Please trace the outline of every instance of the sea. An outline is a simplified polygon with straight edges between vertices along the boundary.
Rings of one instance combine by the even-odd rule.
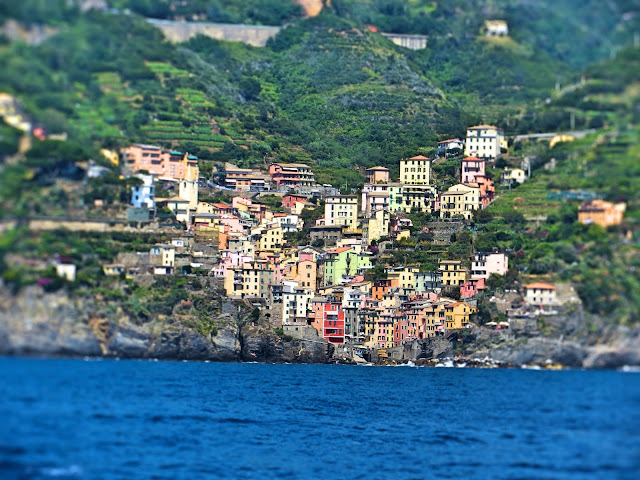
[[[640,373],[616,371],[543,371],[520,369],[488,369],[322,365],[290,365],[83,359],[0,358],[0,480],[80,479],[430,479],[640,479]]]

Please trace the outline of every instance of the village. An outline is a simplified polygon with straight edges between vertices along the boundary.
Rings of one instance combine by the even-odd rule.
[[[312,340],[319,337],[349,353],[398,347],[414,340],[449,335],[459,329],[473,328],[478,301],[492,276],[505,276],[509,269],[509,252],[476,250],[470,258],[440,258],[434,271],[424,270],[419,264],[385,265],[385,256],[411,237],[412,221],[409,214],[423,213],[434,219],[429,235],[438,229],[443,243],[462,231],[477,212],[487,207],[495,198],[495,184],[486,174],[486,165],[495,162],[507,146],[502,129],[489,125],[469,126],[466,139],[451,139],[438,143],[436,160],[419,155],[399,160],[399,180],[391,181],[389,168],[379,166],[366,169],[366,182],[360,191],[344,194],[330,185],[317,185],[310,165],[271,163],[267,172],[226,164],[217,171],[221,186],[199,175],[199,159],[187,153],[163,149],[159,146],[134,144],[115,152],[103,151],[113,164],[119,164],[124,173],[139,180],[131,189],[130,207],[126,210],[127,223],[143,228],[171,227],[177,232],[168,243],[155,245],[149,252],[121,253],[103,266],[104,275],[134,278],[143,275],[170,275],[201,274],[218,279],[228,298],[251,304],[283,336]],[[521,302],[503,304],[504,321],[487,323],[484,328],[508,331],[512,317],[554,313],[560,303],[554,284],[535,282],[525,285]],[[579,208],[579,221],[585,224],[615,225],[621,222],[625,206],[591,198]],[[439,192],[432,182],[432,163],[446,157],[452,152],[461,156],[459,183]],[[500,176],[501,185],[522,184],[529,174],[520,168],[505,167]],[[61,261],[56,266],[59,275],[73,281],[77,272],[75,266]],[[201,190],[221,192],[230,202],[200,201]],[[155,194],[157,187],[172,194],[161,197]],[[304,233],[304,219],[313,223]]]

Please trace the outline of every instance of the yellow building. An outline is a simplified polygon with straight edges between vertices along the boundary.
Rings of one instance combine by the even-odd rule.
[[[400,182],[409,185],[428,185],[430,182],[430,176],[431,160],[424,156],[418,155],[406,160],[404,159],[400,160]]]
[[[455,260],[440,260],[438,269],[442,274],[442,286],[459,286],[466,282],[468,277],[468,270],[462,265],[461,261]]]
[[[342,225],[347,227],[351,230],[357,229],[357,215],[358,211],[357,202],[357,196],[353,195],[337,195],[333,196],[328,196],[325,200],[325,225]]]
[[[416,275],[419,271],[419,268],[415,267],[404,267],[400,269],[393,269],[388,271],[387,276],[388,280],[397,280],[397,287],[402,290],[405,289],[415,289],[416,283]]]
[[[521,184],[525,182],[526,178],[526,174],[524,170],[517,168],[505,168],[501,173],[500,180],[503,185],[512,185],[515,183]]]
[[[444,307],[445,311],[445,327],[447,330],[464,328],[470,323],[470,315],[477,310],[463,302],[456,302],[447,305]]]
[[[480,209],[481,202],[480,197],[480,188],[462,184],[458,184],[451,187],[445,192],[441,193],[440,208],[440,218],[450,218],[461,217],[465,219],[469,219],[473,216],[473,211]]]
[[[273,281],[274,277],[274,273],[272,265],[266,260],[257,260],[253,262],[245,262],[242,267],[228,269],[224,281],[224,286],[227,296],[238,298],[268,298],[270,285]]]
[[[251,238],[255,243],[258,251],[275,251],[282,248],[284,240],[284,234],[282,229],[276,221],[275,223],[262,225],[251,230]]]

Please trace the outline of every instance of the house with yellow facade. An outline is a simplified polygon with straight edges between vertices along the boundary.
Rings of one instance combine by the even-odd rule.
[[[451,286],[458,286],[463,284],[467,281],[468,275],[468,270],[463,266],[461,261],[457,260],[440,260],[438,269],[442,274],[442,287]]]
[[[406,159],[400,160],[400,183],[407,185],[430,185],[430,178],[431,160],[423,155],[419,155]]]
[[[358,226],[357,214],[358,214],[357,196],[353,195],[334,195],[325,198],[324,217],[325,221],[325,225],[340,225],[346,227],[350,230],[355,230]]]
[[[451,187],[440,195],[440,218],[461,218],[468,219],[472,218],[473,212],[481,208],[480,188],[464,184],[458,184]]]
[[[466,328],[470,322],[470,315],[476,311],[475,307],[472,307],[463,302],[448,303],[444,308],[445,312],[445,328],[448,330]]]

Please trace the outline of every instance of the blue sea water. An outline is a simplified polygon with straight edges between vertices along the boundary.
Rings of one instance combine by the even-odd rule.
[[[0,479],[190,479],[207,478],[250,479],[273,478],[310,479],[418,479],[433,478],[480,479],[640,479],[640,374],[619,372],[500,370],[303,365],[232,364],[136,361],[0,358]]]

